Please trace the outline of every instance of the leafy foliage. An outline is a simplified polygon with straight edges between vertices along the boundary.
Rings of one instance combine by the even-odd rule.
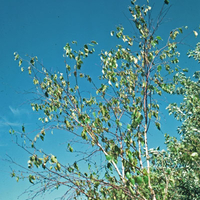
[[[195,136],[199,129],[199,119],[196,115],[199,111],[199,85],[185,76],[182,72],[178,72],[179,54],[177,50],[178,36],[183,33],[183,27],[171,31],[166,42],[156,32],[168,10],[169,1],[164,1],[156,21],[152,22],[147,14],[152,11],[148,0],[145,5],[139,6],[135,0],[132,0],[129,8],[136,31],[137,36],[131,37],[124,34],[124,27],[118,26],[116,32],[112,30],[111,35],[121,39],[124,43],[109,51],[102,51],[100,55],[102,66],[102,73],[99,77],[98,83],[92,79],[90,75],[83,72],[84,60],[95,52],[94,46],[98,44],[96,41],[86,44],[78,51],[71,48],[77,42],[67,43],[64,47],[64,55],[68,60],[65,66],[66,73],[57,72],[53,74],[43,67],[40,69],[37,64],[39,62],[37,57],[31,57],[28,62],[28,67],[24,68],[24,60],[16,52],[14,55],[22,71],[27,71],[32,78],[38,94],[40,94],[40,99],[31,103],[32,109],[42,115],[39,119],[44,126],[33,138],[29,138],[23,125],[21,136],[29,142],[22,147],[31,155],[28,164],[28,181],[35,185],[40,184],[41,189],[33,194],[34,197],[47,190],[64,186],[68,188],[64,196],[76,199],[83,197],[89,199],[122,199],[126,200],[133,199],[165,199],[186,198],[184,191],[188,189],[189,194],[193,195],[197,185],[193,180],[199,181],[197,163],[197,158],[199,154],[197,135]],[[185,95],[184,101],[179,108],[176,104],[169,105],[168,109],[178,119],[184,120],[183,124],[179,131],[184,137],[180,142],[166,135],[167,151],[149,150],[147,138],[150,124],[161,130],[159,110],[159,105],[156,98],[166,92],[170,94],[180,94]],[[82,150],[82,158],[68,163],[52,154],[38,148],[38,139],[44,142],[50,130],[63,130],[68,134],[76,136],[86,147]],[[93,89],[89,95],[82,95],[81,83],[88,83]],[[67,146],[68,152],[74,155],[81,150],[69,142]],[[98,165],[93,159],[94,155],[98,156],[99,151],[103,158],[103,162]],[[165,75],[172,77],[174,73],[174,82],[169,82]],[[189,55],[194,57],[198,54],[198,50],[194,52],[192,50]],[[88,165],[87,171],[82,167],[83,163]],[[12,177],[20,177],[12,171]],[[186,171],[185,179],[180,179]],[[132,46],[137,47],[137,51],[133,50]],[[93,150],[87,152],[88,147]],[[176,187],[178,192],[173,192]],[[198,72],[194,75],[199,77]],[[182,87],[177,88],[181,83]],[[13,134],[17,132],[9,131]],[[193,137],[189,137],[192,133]]]
[[[178,86],[176,89],[176,93],[183,96],[183,102],[179,106],[175,103],[172,103],[168,106],[169,114],[173,114],[177,120],[181,121],[182,123],[181,127],[179,127],[178,131],[181,136],[180,142],[175,137],[171,137],[166,134],[167,151],[160,152],[155,150],[156,149],[152,150],[153,159],[155,174],[159,175],[159,179],[163,179],[168,185],[168,197],[166,194],[166,199],[189,199],[194,200],[199,198],[200,194],[199,183],[200,185],[200,170],[200,162],[199,158],[200,152],[200,139],[199,135],[200,131],[200,120],[199,116],[200,112],[200,72],[196,71],[193,76],[195,80],[190,79],[183,73],[177,73],[174,77],[174,81]],[[194,51],[189,51],[189,57],[194,57],[195,60],[197,60],[196,54],[199,52],[198,45]]]

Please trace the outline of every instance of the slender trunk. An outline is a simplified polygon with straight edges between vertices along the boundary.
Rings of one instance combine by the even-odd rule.
[[[145,78],[144,95],[143,109],[145,120],[144,133],[145,147],[145,151],[147,166],[148,182],[148,186],[150,190],[151,194],[151,198],[152,200],[156,200],[155,192],[154,191],[151,184],[150,169],[150,158],[148,150],[148,141],[147,137],[148,127],[148,89],[149,73],[150,63],[148,57],[149,46],[146,39],[145,38],[144,47],[143,58],[145,74],[146,74]]]
[[[147,87],[148,89],[148,76],[146,76],[146,84],[144,90],[144,108],[145,122],[144,133],[145,147],[145,151],[147,166],[148,180],[148,184],[151,194],[153,200],[156,200],[155,192],[154,191],[151,184],[150,173],[150,163],[149,158],[150,160],[148,149],[147,130],[148,132],[148,108],[147,110],[148,102],[148,98],[147,94],[148,90]]]
[[[139,156],[139,160],[141,169],[143,169],[143,165],[141,153],[141,144],[140,139],[141,135],[139,132],[138,146]]]

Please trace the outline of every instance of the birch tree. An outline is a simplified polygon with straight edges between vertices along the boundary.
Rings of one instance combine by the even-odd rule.
[[[134,36],[126,35],[123,27],[119,26],[116,31],[111,31],[111,36],[119,38],[119,44],[113,49],[101,52],[100,59],[102,70],[98,81],[89,74],[84,73],[84,60],[95,52],[96,40],[86,44],[79,50],[74,50],[76,42],[68,43],[64,46],[64,55],[66,59],[64,72],[51,73],[39,62],[37,57],[29,57],[28,62],[16,52],[14,55],[22,71],[27,72],[33,80],[37,93],[38,100],[31,103],[32,110],[41,114],[40,120],[43,127],[32,138],[27,134],[23,125],[22,132],[10,131],[14,135],[19,135],[27,142],[21,146],[30,156],[27,166],[21,166],[22,170],[12,172],[12,176],[18,179],[26,177],[35,189],[30,189],[32,199],[55,188],[67,188],[61,199],[122,199],[126,200],[131,199],[145,200],[150,199],[168,199],[168,182],[160,184],[162,177],[156,177],[152,163],[148,138],[149,126],[155,126],[159,131],[161,128],[160,123],[159,104],[156,99],[164,93],[173,93],[176,84],[165,78],[166,75],[172,76],[172,74],[178,71],[179,54],[177,47],[179,43],[177,37],[183,32],[184,27],[173,29],[165,42],[157,32],[169,8],[169,1],[164,1],[162,6],[156,18],[151,20],[151,5],[148,0],[144,4],[140,5],[139,1],[132,0],[129,9],[135,32]],[[46,142],[45,139],[52,130],[58,130],[64,132],[67,136],[62,140],[66,140],[67,155],[72,154],[74,159],[59,159],[59,156],[41,149],[39,140]],[[84,84],[89,84],[91,88],[89,95],[83,95]],[[80,146],[68,141],[67,137],[74,137],[76,142],[85,147],[80,149]],[[101,156],[102,162],[96,162]]]

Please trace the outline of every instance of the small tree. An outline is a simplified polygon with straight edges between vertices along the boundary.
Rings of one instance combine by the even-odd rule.
[[[125,34],[122,26],[118,27],[116,32],[112,31],[111,35],[121,39],[125,43],[116,46],[116,50],[102,51],[100,56],[102,64],[102,74],[96,83],[89,74],[84,74],[82,68],[84,59],[95,52],[94,47],[98,42],[93,41],[78,51],[72,49],[69,43],[64,46],[65,56],[72,61],[66,62],[66,73],[51,73],[42,66],[41,70],[37,65],[38,61],[37,57],[31,57],[27,68],[29,75],[33,78],[33,82],[40,97],[38,101],[31,104],[33,110],[43,113],[42,121],[43,127],[32,139],[24,132],[26,128],[22,127],[22,133],[18,133],[27,141],[22,147],[31,155],[28,163],[27,176],[23,174],[34,185],[40,184],[39,190],[33,192],[33,198],[55,187],[66,186],[66,192],[62,197],[77,199],[84,196],[88,199],[154,199],[166,199],[171,194],[168,188],[169,183],[162,181],[162,177],[156,176],[155,169],[151,167],[151,163],[148,144],[148,133],[150,124],[160,130],[159,115],[159,105],[155,98],[163,92],[172,93],[176,85],[164,78],[166,74],[171,74],[178,71],[178,65],[177,36],[184,31],[181,27],[170,32],[169,37],[165,43],[156,32],[169,8],[167,7],[169,2],[165,0],[156,20],[148,20],[151,9],[149,2],[141,6],[132,0],[129,9],[136,28],[136,36],[131,37]],[[70,162],[66,165],[66,161],[58,158],[53,154],[46,152],[38,147],[38,139],[44,140],[49,131],[54,129],[62,130],[69,134],[75,135],[81,143],[85,145],[81,159]],[[83,96],[81,86],[86,80],[91,86],[90,96]],[[82,149],[78,149],[69,142],[67,146],[69,152],[75,154]],[[99,164],[94,162],[94,155],[103,155],[103,162]],[[15,60],[19,60],[19,67],[25,61],[15,52]],[[20,175],[13,171],[12,176],[19,179]],[[88,164],[88,170],[83,167],[84,163]],[[12,130],[12,134],[18,134]],[[102,85],[98,86],[100,80]],[[74,61],[74,69],[72,67]]]
[[[193,78],[197,80],[195,81],[189,78],[183,73],[177,73],[174,77],[174,83],[178,85],[175,91],[179,95],[184,96],[183,101],[179,107],[176,103],[172,103],[168,106],[169,114],[174,114],[176,119],[182,122],[181,128],[179,127],[178,131],[181,136],[180,142],[177,138],[166,135],[166,142],[168,151],[164,151],[160,152],[152,149],[153,158],[153,162],[155,162],[155,172],[159,178],[159,180],[161,175],[164,183],[165,181],[168,185],[168,190],[170,194],[167,199],[168,199],[170,195],[170,199],[182,199],[195,200],[199,199],[200,193],[199,184],[200,186],[200,161],[199,157],[200,153],[200,120],[199,116],[200,112],[200,71],[195,72]],[[189,51],[188,55],[199,61],[199,43],[198,43],[195,50]]]

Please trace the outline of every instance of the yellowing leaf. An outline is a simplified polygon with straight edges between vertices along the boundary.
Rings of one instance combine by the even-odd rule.
[[[193,31],[193,32],[196,38],[198,35],[197,31]]]

